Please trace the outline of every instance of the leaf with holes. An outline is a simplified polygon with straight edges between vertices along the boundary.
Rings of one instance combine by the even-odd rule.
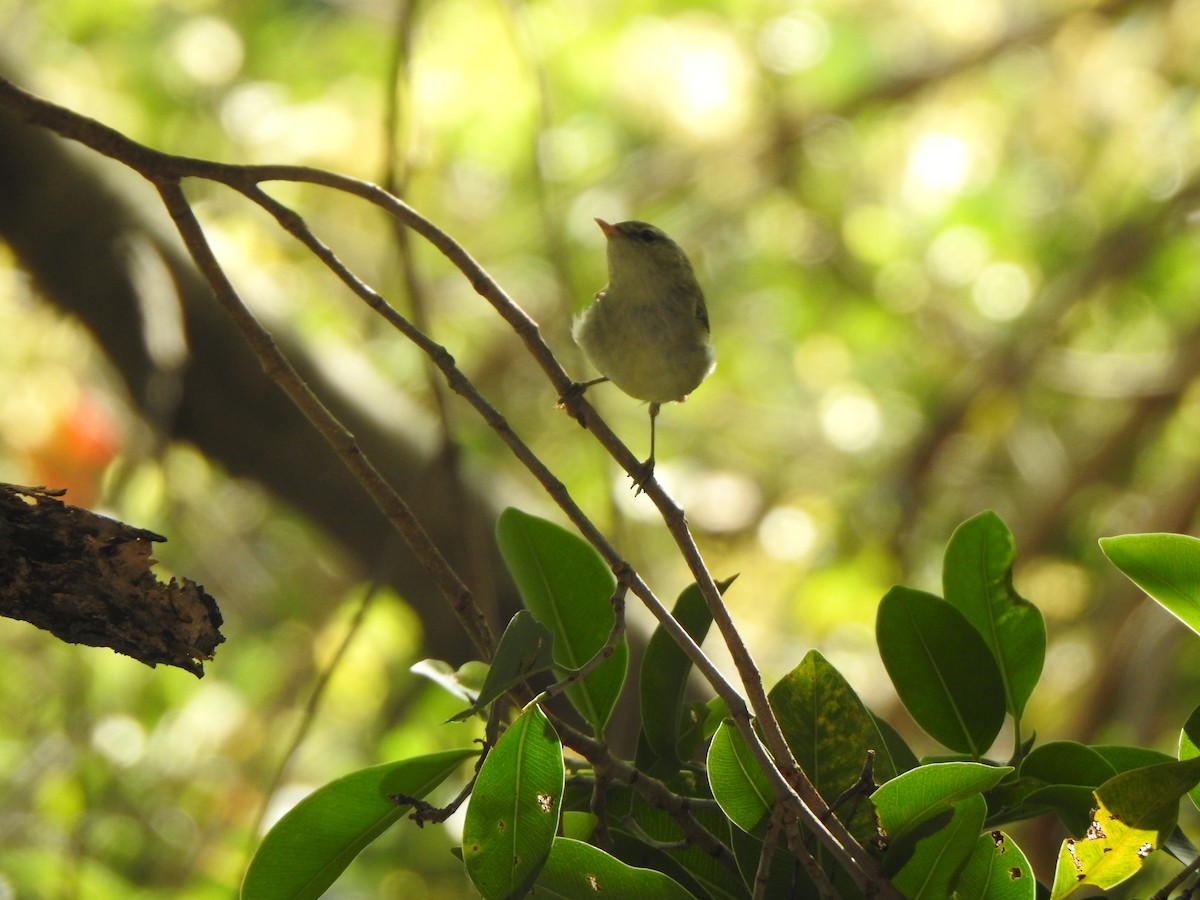
[[[522,896],[532,885],[548,856],[557,830],[565,777],[561,744],[552,725],[536,704],[532,704],[510,725],[482,765],[467,808],[463,830],[463,857],[469,877],[484,899]]]
[[[1052,893],[1053,900],[1069,897],[1083,887],[1110,888],[1130,877],[1141,868],[1147,856],[1160,846],[1175,827],[1180,799],[1200,781],[1200,756],[1184,761],[1157,764],[1121,773],[1106,782],[1094,792],[1098,807],[1083,838],[1064,840],[1059,854]]]
[[[1037,884],[1031,865],[1017,844],[1005,832],[994,831],[977,837],[974,849],[959,874],[954,894],[955,900],[1036,900]]]
[[[577,840],[558,838],[554,842],[550,855],[536,883],[535,892],[537,897],[562,898],[566,900],[597,897],[632,898],[639,900],[691,900],[692,895],[667,875],[651,869],[637,868],[626,864],[595,847]]]

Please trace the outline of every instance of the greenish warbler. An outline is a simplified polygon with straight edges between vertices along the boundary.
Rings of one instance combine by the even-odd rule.
[[[608,285],[596,294],[594,301],[575,319],[571,334],[602,377],[579,385],[580,390],[607,380],[634,398],[648,402],[651,427],[650,455],[637,481],[643,481],[652,474],[655,460],[655,419],[663,402],[681,401],[703,381],[716,365],[704,296],[685,252],[659,228],[638,220],[611,224],[599,218],[595,219],[607,239]]]

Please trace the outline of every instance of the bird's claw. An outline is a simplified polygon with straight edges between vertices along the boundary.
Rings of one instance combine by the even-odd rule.
[[[556,408],[561,409],[571,407],[584,393],[588,385],[583,382],[571,382],[567,388],[560,396],[557,401]]]
[[[652,457],[636,467],[630,474],[633,483],[632,487],[635,496],[640,495],[644,490],[647,484],[653,480],[653,476],[655,465],[655,460]]]
[[[583,427],[587,427],[585,419],[581,412],[579,405],[586,389],[591,385],[587,382],[572,382],[558,399],[555,409],[563,409]]]

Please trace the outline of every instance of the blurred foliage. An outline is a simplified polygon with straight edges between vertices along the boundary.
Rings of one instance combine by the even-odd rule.
[[[1141,603],[1100,560],[1095,538],[1124,531],[1193,530],[1200,493],[1200,322],[1195,160],[1200,132],[1200,2],[856,2],[852,0],[608,3],[344,0],[238,3],[219,0],[16,0],[0,7],[0,47],[24,86],[164,150],[233,162],[302,162],[382,181],[388,156],[387,96],[399,97],[396,158],[407,200],[462,242],[534,317],[571,372],[589,375],[567,332],[570,318],[604,282],[602,239],[591,216],[659,223],[698,261],[721,362],[686,405],[668,407],[659,420],[659,475],[686,510],[717,575],[743,573],[727,598],[766,672],[778,677],[817,643],[870,704],[889,702],[870,627],[878,600],[894,581],[934,586],[942,548],[955,524],[987,507],[998,510],[1017,537],[1019,589],[1045,610],[1051,634],[1046,676],[1028,711],[1042,735],[1161,744],[1195,702],[1200,660],[1175,653],[1179,627]],[[224,897],[239,878],[256,813],[320,668],[364,593],[320,536],[249,483],[232,482],[185,446],[152,452],[87,336],[38,307],[34,291],[0,258],[0,478],[52,485],[168,536],[163,565],[201,581],[223,603],[229,638],[204,682],[55,642],[17,623],[1,622],[0,896]],[[684,579],[661,529],[584,432],[553,409],[555,396],[509,331],[441,259],[416,244],[431,330],[656,585],[673,597]],[[432,409],[423,360],[238,198],[206,187],[191,192],[232,279],[273,327],[294,327],[331,367],[372,371]],[[399,598],[377,598],[274,805],[355,766],[464,743],[463,726],[426,727],[455,711],[406,672],[421,639]],[[392,236],[377,211],[312,188],[278,188],[365,279],[406,308]],[[345,896],[457,896],[464,886],[443,834],[409,828],[350,870]],[[545,503],[481,421],[453,402],[450,415],[471,479],[528,508]],[[589,395],[638,454],[646,451],[645,410],[615,390]],[[150,187],[132,183],[129,196],[157,216]]]

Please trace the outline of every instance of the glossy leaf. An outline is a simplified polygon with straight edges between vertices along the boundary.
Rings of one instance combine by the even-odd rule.
[[[977,837],[975,846],[960,874],[955,889],[954,900],[1035,900],[1037,885],[1031,865],[1017,844],[1006,834],[1000,831],[994,831]]]
[[[563,900],[593,900],[597,897],[626,897],[641,900],[691,900],[693,895],[665,874],[651,869],[633,867],[586,843],[566,838],[556,838],[549,856],[536,882],[535,892],[537,897],[563,898]]]
[[[891,842],[884,863],[885,871],[891,871],[896,858],[904,859],[903,864],[891,879],[894,886],[909,900],[944,900],[952,896],[960,872],[974,850],[987,813],[987,805],[982,796],[974,795],[950,804],[945,815],[931,817]]]
[[[688,681],[692,668],[692,662],[667,631],[659,624],[649,639],[643,659],[639,687],[643,732],[647,746],[659,758],[675,764],[681,762],[680,737],[686,728],[695,726],[695,718],[689,715],[685,721],[683,704]],[[672,615],[697,644],[702,644],[712,620],[708,606],[696,584],[692,584],[681,593],[672,610]],[[731,578],[717,584],[722,593],[735,579]]]
[[[516,583],[526,609],[553,634],[553,659],[564,670],[578,670],[605,646],[615,620],[611,600],[615,587],[614,577],[594,550],[577,536],[552,523],[511,508],[501,513],[496,526],[497,539],[503,558]],[[623,637],[612,656],[567,691],[567,696],[597,733],[601,733],[619,696],[628,663],[627,643]]]
[[[561,746],[553,727],[536,704],[532,704],[508,727],[482,765],[467,808],[463,830],[463,858],[470,878],[483,898],[501,898],[522,895],[534,881],[549,854],[558,824],[564,785],[564,767]]]
[[[1113,767],[1118,774],[1135,769],[1167,762],[1173,762],[1177,759],[1166,753],[1151,748],[1123,745],[1091,745],[1091,748]]]
[[[1038,779],[1048,784],[1084,785],[1094,789],[1116,775],[1116,769],[1093,748],[1073,741],[1056,741],[1036,746],[1022,762],[1019,772],[1022,777]]]
[[[1082,838],[1064,840],[1059,853],[1052,892],[1053,900],[1068,897],[1083,887],[1111,888],[1137,872],[1150,854],[1162,844],[1174,829],[1181,797],[1200,781],[1200,756],[1187,761],[1159,764],[1119,774],[1095,790],[1097,808],[1092,822]]]
[[[1200,539],[1183,534],[1154,533],[1125,535],[1100,539],[1099,543],[1106,556],[1129,578],[1152,598],[1195,632],[1200,633]]]
[[[930,594],[898,586],[891,589],[880,602],[876,620],[877,643],[885,667],[905,707],[924,730],[947,747],[980,758],[991,745],[1005,719],[1005,692],[999,671],[986,643],[961,612],[941,599]]]
[[[955,530],[946,549],[943,567],[943,588],[946,601],[961,611],[984,639],[997,662],[1005,689],[1007,710],[1018,720],[1042,672],[1047,640],[1045,624],[1040,610],[1016,592],[1012,584],[1012,569],[1015,558],[1015,548],[1011,532],[995,512],[985,511],[966,521]]]
[[[520,610],[513,617],[502,636],[484,682],[474,703],[467,709],[455,715],[450,721],[461,721],[479,712],[507,691],[532,675],[550,669],[552,663],[551,650],[552,638],[550,632],[526,610]]]
[[[351,773],[314,791],[283,816],[264,838],[247,871],[240,894],[249,900],[309,900],[322,896],[355,857],[390,826],[407,814],[411,807],[398,805],[388,797],[395,794],[423,797],[443,782],[464,760],[478,756],[478,750],[466,749],[443,752],[373,767]]]
[[[801,766],[821,795],[830,803],[859,780],[870,750],[875,752],[874,765],[876,782],[885,782],[897,775],[887,743],[874,718],[842,675],[816,651],[807,652],[802,662],[770,690],[769,701],[788,743]],[[849,827],[861,840],[869,837],[875,829],[874,814],[869,802],[861,804]]]
[[[729,719],[718,727],[710,745],[707,760],[707,772],[713,795],[728,818],[746,832],[752,832],[769,813],[773,802],[773,793],[769,779],[757,762],[742,736]]]
[[[987,765],[971,762],[930,763],[906,772],[880,786],[871,797],[876,807],[882,826],[891,836],[961,799],[990,790],[1012,771],[1012,767]]]

